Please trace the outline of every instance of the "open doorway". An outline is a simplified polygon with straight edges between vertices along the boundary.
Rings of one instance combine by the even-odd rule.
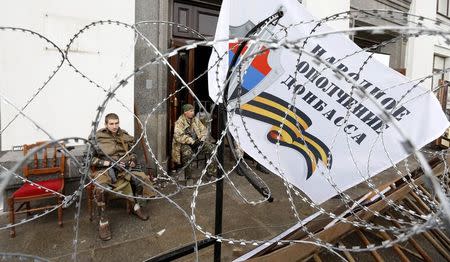
[[[188,84],[203,105],[209,113],[214,101],[210,99],[208,92],[208,77],[206,71],[208,67],[208,63],[212,48],[200,46],[194,49],[183,51],[172,57],[169,62],[183,80]],[[168,108],[167,106],[168,122],[168,143],[167,152],[170,157],[174,126],[176,121],[181,114],[183,104],[188,103],[195,104],[195,109],[196,113],[202,113],[198,104],[194,102],[194,98],[193,97],[186,88],[185,88],[169,99]],[[168,77],[168,93],[171,94],[178,90],[183,86],[182,82],[169,72]],[[214,110],[212,115],[211,132],[212,137],[217,139],[218,135],[217,126],[217,110]],[[186,44],[185,40],[173,40],[171,45],[175,48]],[[201,75],[201,77],[191,84],[191,82]]]
[[[202,75],[196,82],[194,89],[195,94],[199,99],[204,107],[207,109],[209,114],[213,105],[214,101],[210,98],[208,90],[208,74],[204,72],[208,69],[208,64],[212,49],[211,47],[197,47],[195,52],[194,75],[196,77]],[[212,117],[211,130],[211,134],[214,139],[218,139],[217,120],[217,111],[215,107]],[[200,108],[196,104],[196,112],[201,112]]]

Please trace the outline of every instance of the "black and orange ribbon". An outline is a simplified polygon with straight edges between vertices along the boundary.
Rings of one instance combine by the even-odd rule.
[[[268,140],[275,144],[278,140],[280,145],[292,148],[302,154],[306,161],[308,170],[307,179],[313,174],[316,169],[319,159],[330,170],[332,163],[332,156],[330,151],[326,145],[317,138],[305,131],[313,124],[310,118],[300,110],[296,108],[295,112],[289,108],[293,107],[285,101],[268,93],[262,93],[241,107],[240,113],[244,116],[252,118],[273,125],[267,135]]]

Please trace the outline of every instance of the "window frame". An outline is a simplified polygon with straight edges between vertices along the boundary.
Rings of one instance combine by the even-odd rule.
[[[434,54],[433,59],[433,66],[432,70],[433,74],[438,71],[445,70],[446,68],[447,57],[438,54]],[[436,65],[436,59],[437,57],[443,60],[443,68],[439,68],[435,67]],[[443,71],[440,75],[439,80],[445,80],[446,77],[444,72]],[[432,88],[435,85],[434,80],[434,76],[432,79]]]
[[[444,16],[449,17],[449,10],[450,0],[443,0],[447,2],[447,9],[445,14],[440,12],[439,10],[439,6],[440,0],[437,0],[436,9],[436,13],[440,14]]]

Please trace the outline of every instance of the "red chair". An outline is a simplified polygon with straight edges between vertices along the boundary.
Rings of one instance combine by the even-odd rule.
[[[32,183],[26,182],[8,198],[10,223],[14,225],[16,214],[25,213],[29,216],[32,212],[46,209],[53,208],[59,205],[58,212],[58,224],[62,227],[62,204],[63,197],[51,191],[63,194],[64,184],[64,179],[65,157],[64,153],[58,151],[62,145],[54,143],[46,146],[42,149],[33,154],[33,161],[23,166],[23,176],[28,180],[33,181],[33,179],[40,178]],[[30,202],[50,198],[56,198],[56,205],[48,205],[31,208]],[[47,142],[36,142],[38,143],[23,146],[23,151],[24,157],[33,148],[42,145]],[[10,227],[10,237],[15,237],[15,227]],[[22,204],[15,210],[15,203]],[[26,210],[21,210],[25,204]]]

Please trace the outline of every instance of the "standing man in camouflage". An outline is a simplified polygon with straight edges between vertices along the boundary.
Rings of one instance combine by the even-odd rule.
[[[179,165],[180,163],[184,166],[190,161],[198,150],[199,147],[203,145],[202,151],[206,153],[209,159],[215,146],[207,141],[207,129],[198,118],[194,117],[195,113],[194,108],[191,104],[186,104],[182,106],[183,113],[175,123],[173,140],[172,145],[172,160]],[[217,164],[215,160],[213,160],[207,169],[207,175],[209,180],[216,175],[217,168]],[[192,160],[190,165],[186,167],[185,172],[186,180],[192,179]]]
[[[153,185],[148,176],[137,167],[136,155],[133,153],[127,153],[134,144],[134,138],[124,130],[120,129],[118,115],[114,113],[106,114],[105,121],[105,128],[100,129],[96,133],[97,144],[95,146],[94,154],[90,165],[96,168],[96,172],[92,173],[92,178],[103,187],[96,186],[94,192],[94,197],[100,213],[99,230],[99,235],[102,240],[107,240],[111,239],[111,233],[109,227],[109,222],[105,212],[105,191],[102,187],[107,188],[125,195],[133,196],[133,188],[135,188],[134,196],[150,197],[155,196],[155,192],[147,185]],[[143,211],[138,202],[134,200],[131,196],[128,200],[128,207],[132,209],[130,211],[142,220],[147,220],[148,216]]]

